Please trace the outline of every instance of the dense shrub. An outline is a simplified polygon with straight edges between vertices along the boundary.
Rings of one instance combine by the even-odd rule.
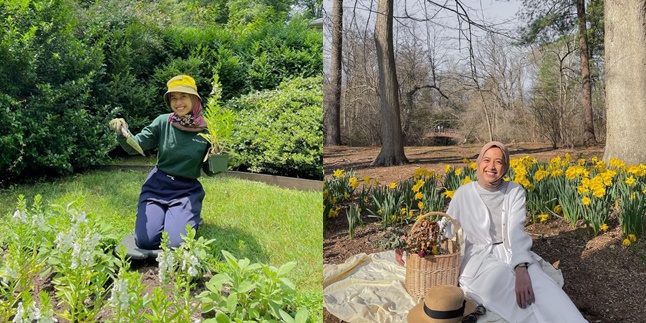
[[[277,89],[257,92],[228,102],[228,106],[236,111],[237,117],[236,128],[232,139],[233,143],[232,162],[234,167],[244,170],[315,179],[322,179],[323,174],[322,163],[322,76],[307,78],[297,78],[283,83]]]
[[[0,81],[3,85],[3,94],[0,100],[3,112],[0,129],[0,150],[4,152],[0,162],[0,167],[6,174],[2,179],[57,174],[68,174],[77,169],[104,162],[106,158],[106,147],[113,145],[114,139],[105,135],[106,127],[101,127],[110,116],[110,107],[97,102],[97,81],[103,74],[103,56],[101,50],[88,44],[81,34],[75,34],[76,20],[72,19],[74,10],[72,1],[53,1],[5,2],[0,4],[0,27],[3,31],[0,42]]]

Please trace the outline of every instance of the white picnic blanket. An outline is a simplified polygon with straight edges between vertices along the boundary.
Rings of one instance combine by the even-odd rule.
[[[360,253],[349,258],[344,263],[336,265],[324,264],[323,279],[324,306],[332,314],[345,322],[396,323],[407,322],[407,314],[412,307],[422,300],[411,297],[405,289],[405,268],[396,262],[393,250],[371,254]],[[543,263],[543,268],[559,285],[563,287],[563,277],[561,271],[555,269],[548,263]],[[478,322],[506,323],[506,321],[496,314],[488,311],[486,315],[480,316]]]

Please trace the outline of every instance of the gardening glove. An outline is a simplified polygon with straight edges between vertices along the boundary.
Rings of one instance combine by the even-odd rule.
[[[125,129],[128,129],[128,125],[127,124],[123,118],[114,118],[116,119],[112,119],[109,123],[109,127],[119,135],[121,135],[122,134],[121,129],[122,125]]]

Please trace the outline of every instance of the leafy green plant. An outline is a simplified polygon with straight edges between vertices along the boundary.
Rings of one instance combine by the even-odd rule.
[[[72,208],[72,202],[66,206],[55,206],[54,210],[70,217],[69,223],[62,223],[59,229],[59,233],[48,251],[48,262],[52,267],[55,273],[52,282],[56,290],[55,294],[65,306],[62,313],[57,313],[61,317],[73,322],[80,321],[94,321],[101,310],[103,300],[107,297],[108,293],[105,286],[114,274],[114,259],[103,250],[102,242],[104,236],[100,227],[93,217]]]
[[[146,309],[150,301],[149,295],[145,293],[146,286],[142,282],[142,275],[136,271],[130,271],[130,262],[126,254],[125,247],[122,247],[117,250],[116,268],[118,268],[118,272],[112,283],[112,287],[110,291],[110,296],[107,301],[115,316],[109,321],[114,322],[136,322],[139,318],[143,310]]]
[[[209,133],[207,134],[199,133],[199,135],[206,139],[211,146],[208,154],[224,154],[228,152],[230,147],[229,147],[234,127],[234,116],[233,111],[222,107],[219,102],[222,94],[221,86],[219,82],[219,78],[217,74],[214,75],[213,91],[206,107],[205,108],[203,116],[206,122]]]
[[[204,323],[213,323],[276,320],[286,322],[307,322],[308,310],[304,307],[294,308],[295,287],[291,281],[287,278],[287,274],[295,267],[296,262],[289,262],[277,268],[259,263],[252,263],[247,259],[237,259],[228,252],[223,250],[222,253],[227,264],[226,271],[213,276],[206,284],[207,289],[198,296],[202,303],[203,313],[215,312],[215,317],[205,320]]]
[[[207,265],[210,259],[209,246],[215,239],[208,240],[201,236],[196,239],[196,230],[187,224],[186,228],[187,234],[182,236],[183,240],[179,247],[171,250],[167,232],[163,232],[161,244],[162,252],[158,255],[157,260],[159,264],[159,270],[158,274],[159,280],[162,284],[172,280],[172,289],[171,294],[176,297],[174,304],[175,312],[182,321],[190,322],[192,316],[197,309],[191,304],[192,297],[191,292],[195,287],[195,281],[209,270]],[[152,307],[154,315],[164,314],[168,311],[155,309],[154,307],[159,304],[155,301]],[[153,317],[154,322],[161,317]]]
[[[357,224],[361,226],[363,226],[363,222],[360,211],[361,211],[359,205],[355,203],[351,204],[347,207],[346,216],[347,216],[349,235],[352,239],[354,235],[354,231]]]

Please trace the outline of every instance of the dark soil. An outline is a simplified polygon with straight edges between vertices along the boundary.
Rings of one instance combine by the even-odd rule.
[[[646,308],[643,304],[646,299],[646,249],[641,239],[631,247],[623,247],[620,227],[616,220],[611,220],[609,229],[595,237],[579,224],[573,227],[561,218],[551,218],[545,224],[527,224],[526,230],[534,239],[533,251],[562,271],[565,282],[563,289],[589,322],[642,322],[646,320]],[[326,147],[324,151],[324,165],[326,174],[331,174],[336,168],[353,169],[359,179],[367,175],[378,179],[380,183],[397,182],[411,177],[415,169],[420,167],[441,172],[446,164],[461,166],[464,158],[475,160],[481,146],[464,146],[438,147],[407,147],[405,151],[411,164],[388,167],[372,167],[371,163],[379,152],[379,147]],[[324,264],[341,264],[350,256],[360,253],[371,253],[385,251],[379,245],[382,230],[379,223],[369,222],[362,228],[357,228],[353,239],[349,239],[346,217],[342,215],[329,221],[324,232]],[[541,161],[547,161],[555,156],[564,156],[567,152],[575,159],[580,158],[603,157],[603,146],[581,149],[551,149],[548,145],[531,143],[509,145],[512,159],[529,155]],[[328,312],[324,310],[324,322],[342,322]]]

